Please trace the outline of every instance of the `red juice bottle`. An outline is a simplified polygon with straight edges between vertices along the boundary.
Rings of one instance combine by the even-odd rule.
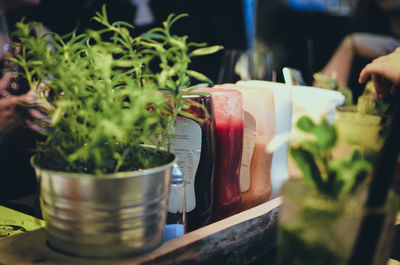
[[[201,227],[209,223],[211,216],[214,203],[213,200],[213,189],[215,161],[215,125],[211,95],[185,95],[184,97],[194,102],[187,108],[184,111],[193,115],[202,121],[187,118],[182,116],[178,116],[175,131],[175,137],[171,144],[171,151],[177,155],[178,159],[178,164],[183,172],[186,184],[186,228],[188,232]]]
[[[267,144],[271,141],[275,134],[275,121],[274,100],[272,91],[263,90],[256,88],[243,86],[239,86],[234,84],[224,84],[215,87],[217,88],[238,90],[242,93],[244,114],[244,142],[241,168],[240,172],[241,190],[241,202],[238,211],[243,211],[265,202],[268,200],[272,191],[271,174],[272,158],[273,154],[266,151]]]
[[[216,162],[214,186],[214,201],[215,205],[213,215],[213,222],[235,214],[241,199],[240,178],[240,170],[243,148],[243,130],[244,132],[242,96],[239,91],[224,89],[202,88],[199,91],[211,93],[213,101],[216,130]]]

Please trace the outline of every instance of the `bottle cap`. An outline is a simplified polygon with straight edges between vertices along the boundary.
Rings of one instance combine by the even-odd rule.
[[[172,173],[171,180],[171,184],[184,184],[184,177],[183,172],[177,164],[174,164],[172,167]]]

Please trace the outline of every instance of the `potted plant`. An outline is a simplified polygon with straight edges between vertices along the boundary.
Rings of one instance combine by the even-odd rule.
[[[213,53],[221,48],[217,46],[207,47],[203,44],[188,43],[187,36],[173,36],[169,28],[182,16],[170,15],[161,28],[155,28],[135,38],[131,34],[132,26],[124,22],[109,22],[105,7],[93,18],[105,27],[100,31],[91,30],[79,35],[73,32],[63,37],[53,33],[37,37],[32,34],[37,25],[30,23],[18,23],[15,35],[21,52],[14,58],[8,59],[20,67],[21,74],[49,107],[46,111],[52,122],[46,126],[46,139],[37,145],[37,152],[31,161],[39,180],[42,211],[46,224],[48,242],[54,248],[71,254],[89,257],[119,257],[153,249],[162,243],[171,170],[176,157],[168,151],[170,137],[178,114],[196,119],[182,110],[189,104],[196,104],[183,97],[186,93],[193,93],[188,88],[193,77],[201,81],[209,81],[203,74],[187,69],[192,57]]]

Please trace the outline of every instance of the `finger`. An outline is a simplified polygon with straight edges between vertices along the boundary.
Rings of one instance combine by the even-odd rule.
[[[18,101],[22,104],[28,105],[31,106],[35,106],[39,104],[40,102],[37,96],[34,92],[32,93],[29,91],[28,93],[18,96]]]
[[[34,108],[28,108],[27,111],[29,113],[30,117],[36,120],[39,120],[44,122],[48,124],[52,123],[51,122],[51,119],[46,115],[45,115],[41,112],[38,110]]]
[[[33,105],[39,107],[44,110],[53,109],[53,108],[50,104],[45,98],[40,99],[36,92],[32,90],[29,90],[25,95],[26,104]]]
[[[28,128],[32,129],[31,130],[43,135],[46,133],[46,129],[45,128],[40,126],[29,120],[26,120],[25,122]]]
[[[51,109],[51,106],[46,102],[42,102],[39,98],[37,94],[32,90],[29,90],[26,94],[19,96],[19,98],[20,102],[33,107],[39,107],[42,109]]]
[[[368,80],[370,76],[375,75],[383,75],[385,70],[386,70],[385,64],[381,62],[376,62],[368,64],[361,70],[359,77],[359,83],[363,84],[364,83]]]
[[[44,90],[50,82],[47,80],[43,80],[45,81],[42,81],[39,85],[37,89],[39,92],[43,92]]]
[[[364,67],[360,73],[358,81],[361,84],[363,84],[370,78],[370,74],[367,69],[368,65]]]
[[[42,110],[46,110],[55,109],[47,102],[43,102],[36,98],[31,97],[26,95],[23,95],[18,97],[18,102],[21,103],[27,107],[34,108],[38,108]]]
[[[380,93],[381,98],[387,98],[385,97],[389,96],[389,94],[390,90],[393,85],[393,82],[392,82],[384,77],[381,76],[382,82],[382,86],[383,90],[381,94]]]
[[[384,98],[386,97],[388,93],[388,89],[391,87],[392,83],[381,76],[379,76],[373,75],[372,78],[374,85],[376,91],[379,97],[380,98]]]
[[[372,64],[369,64],[365,66],[360,73],[359,78],[359,80],[358,80],[360,84],[363,84],[368,81],[369,78],[371,77],[372,73],[370,69],[370,65]]]
[[[373,74],[372,79],[373,83],[376,91],[379,97],[380,97],[380,96],[383,92],[383,85],[381,81],[381,78],[378,76],[374,76]]]
[[[6,72],[0,80],[0,94],[3,91],[5,91],[9,85],[12,78],[12,74],[10,72]]]

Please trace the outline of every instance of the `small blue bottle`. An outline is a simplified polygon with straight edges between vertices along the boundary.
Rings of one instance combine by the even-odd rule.
[[[172,173],[170,183],[170,189],[169,198],[167,219],[166,224],[164,231],[164,242],[180,236],[186,233],[186,190],[184,176],[182,171],[177,164],[173,164]]]

